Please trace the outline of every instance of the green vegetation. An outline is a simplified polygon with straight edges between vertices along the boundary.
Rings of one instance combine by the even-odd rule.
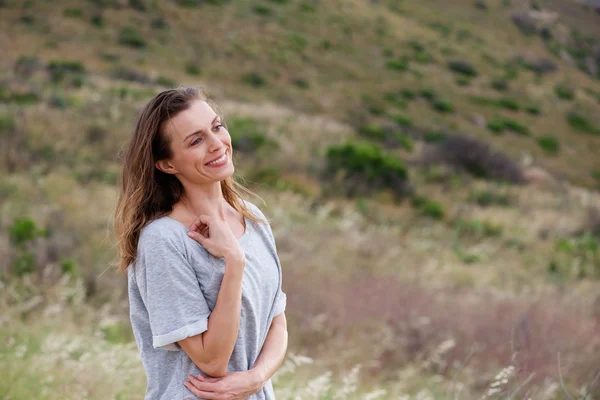
[[[546,152],[554,155],[558,153],[560,149],[560,144],[558,140],[555,136],[549,135],[541,136],[537,139],[537,141],[540,147]]]
[[[592,135],[600,135],[600,127],[596,126],[583,115],[575,111],[572,111],[567,114],[567,121],[570,126],[575,130],[579,132],[586,133]]]
[[[573,100],[575,96],[575,92],[573,88],[568,85],[564,83],[559,83],[561,84],[557,84],[554,88],[555,95],[560,99],[565,100]]]
[[[442,220],[445,215],[445,210],[443,204],[435,201],[430,200],[422,196],[414,195],[411,201],[412,206],[422,215],[428,217],[438,220]]]
[[[404,164],[398,159],[381,151],[379,147],[371,144],[356,142],[348,142],[339,146],[332,146],[327,149],[326,159],[327,163],[326,172],[332,176],[342,171],[345,184],[349,187],[352,194],[356,190],[361,190],[360,185],[367,185],[363,190],[386,188],[390,189],[398,195],[404,195],[407,188],[408,172]]]
[[[120,30],[118,40],[119,44],[133,48],[137,49],[141,49],[146,47],[146,43],[143,37],[134,27],[130,26],[125,26]]]
[[[476,69],[473,64],[468,61],[464,60],[450,60],[448,64],[449,69],[456,73],[461,74],[468,77],[476,77],[478,74]]]

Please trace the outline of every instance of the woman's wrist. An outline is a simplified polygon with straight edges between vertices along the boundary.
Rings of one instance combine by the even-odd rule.
[[[251,384],[257,391],[259,390],[265,385],[268,378],[264,376],[264,372],[259,368],[261,367],[255,367],[251,369],[248,372],[251,378]]]
[[[239,249],[240,250],[235,250],[224,254],[224,258],[226,263],[234,263],[242,267],[245,266],[246,259],[245,258],[245,254],[243,250]]]

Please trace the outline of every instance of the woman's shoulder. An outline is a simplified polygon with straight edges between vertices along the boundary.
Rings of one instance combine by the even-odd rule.
[[[246,207],[251,213],[257,217],[262,219],[266,222],[268,222],[267,218],[260,208],[253,203],[248,200],[243,199],[244,203]]]
[[[178,242],[187,237],[187,228],[180,222],[168,217],[164,216],[155,219],[145,225],[140,232],[139,243],[152,245],[153,242],[168,240],[174,242]]]

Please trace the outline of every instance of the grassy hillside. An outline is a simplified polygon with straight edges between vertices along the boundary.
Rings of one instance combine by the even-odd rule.
[[[120,169],[119,153],[131,133],[137,110],[160,90],[181,85],[205,86],[222,110],[233,138],[237,176],[267,201],[252,199],[271,218],[284,270],[290,332],[290,355],[276,383],[281,398],[473,398],[506,396],[519,388],[540,398],[562,398],[563,390],[584,395],[596,376],[600,355],[600,156],[600,16],[593,6],[567,1],[454,0],[450,1],[180,0],[8,1],[1,2],[0,117],[0,253],[1,375],[12,377],[0,386],[3,398],[75,398],[83,389],[89,398],[135,398],[146,384],[128,323],[126,281],[107,267],[115,255],[112,225]],[[512,366],[496,393],[499,370]],[[108,366],[91,379],[84,378],[105,362]],[[31,371],[30,364],[47,366]]]

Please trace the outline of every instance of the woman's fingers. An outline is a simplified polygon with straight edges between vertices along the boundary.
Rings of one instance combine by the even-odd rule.
[[[201,234],[201,233],[193,231],[188,231],[188,236],[194,240],[201,244],[203,244],[203,241],[206,240],[206,237]]]
[[[202,230],[205,226],[208,227],[210,221],[210,217],[206,215],[201,215],[191,224],[190,229],[192,231]]]
[[[203,382],[199,380],[191,375],[188,376],[189,381],[185,381],[184,384],[193,394],[201,398],[208,399],[216,399],[219,395],[211,390],[210,391],[210,386],[207,382]]]

